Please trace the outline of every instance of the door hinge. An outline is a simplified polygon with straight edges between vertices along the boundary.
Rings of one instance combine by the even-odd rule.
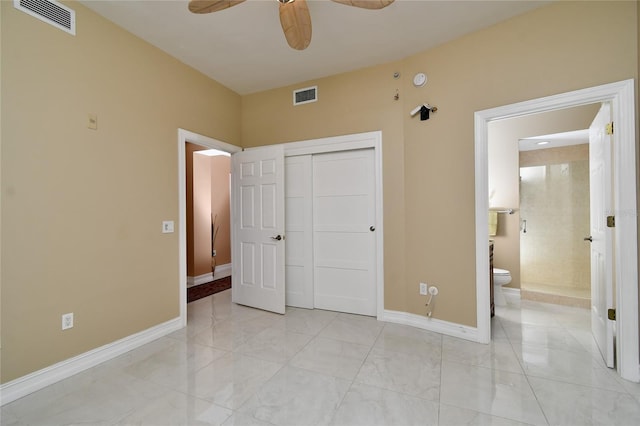
[[[614,131],[614,123],[612,122],[608,123],[607,123],[605,127],[605,131],[607,135],[613,135]]]
[[[616,309],[612,308],[611,308],[607,310],[607,315],[609,320],[615,321],[616,319]]]
[[[615,216],[607,216],[606,221],[607,227],[611,228],[615,227]]]

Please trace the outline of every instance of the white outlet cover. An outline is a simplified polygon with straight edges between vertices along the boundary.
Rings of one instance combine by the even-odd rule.
[[[62,330],[67,330],[65,329],[73,328],[73,313],[62,314]]]
[[[419,291],[421,295],[427,295],[427,284],[425,283],[420,283]]]

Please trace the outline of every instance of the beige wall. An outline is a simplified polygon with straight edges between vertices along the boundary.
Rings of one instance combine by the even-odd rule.
[[[193,167],[194,153],[208,148],[187,142],[185,145],[185,153],[186,209],[186,237],[187,277],[194,277],[198,275],[195,272],[196,257],[195,252],[194,229],[194,174]]]
[[[211,172],[210,176],[211,182],[211,211],[213,215],[217,217],[218,234],[215,241],[216,259],[216,265],[223,265],[231,263],[230,214],[230,170],[231,162],[229,157],[223,156],[214,156],[210,158],[210,164]]]
[[[68,3],[76,11],[77,35],[72,36],[14,9],[12,2],[2,1],[1,31],[2,77],[2,141],[1,150],[2,194],[2,266],[0,274],[2,285],[2,383],[178,317],[179,313],[178,234],[161,234],[162,220],[178,221],[177,152],[177,128],[183,128],[240,146],[240,96],[149,45],[76,3]],[[61,314],[75,313],[75,328],[61,332]],[[98,114],[98,131],[87,129],[87,113]]]
[[[514,214],[498,214],[498,233],[494,238],[494,266],[511,271],[512,281],[508,286],[520,288],[520,214],[518,210],[520,202],[519,183],[519,161],[518,140],[523,138],[587,129],[600,108],[598,104],[584,106],[497,121],[489,123],[488,140],[488,177],[490,201],[490,208],[515,208]]]
[[[418,283],[422,281],[439,286],[440,292],[433,317],[475,327],[476,321],[475,267],[474,135],[473,113],[479,110],[625,79],[638,77],[638,28],[636,2],[558,2],[401,61],[243,97],[242,139],[245,147],[381,129],[383,134],[385,291],[385,308],[425,315],[424,299],[418,296]],[[291,89],[318,84],[319,99],[317,103],[295,107],[291,106]],[[421,122],[407,113],[423,101],[438,106],[439,110],[429,121]],[[426,72],[430,80],[425,87],[415,89],[410,82],[416,72]],[[393,71],[402,72],[401,80],[393,80]],[[395,88],[399,88],[400,101],[393,101]]]
[[[193,275],[187,275],[195,277],[212,272],[211,245],[211,200],[212,196],[211,177],[211,170],[210,157],[205,155],[193,154],[193,186],[194,190],[193,205],[193,257],[191,260],[193,263]]]
[[[520,213],[522,219],[527,221],[527,233],[520,233],[521,261],[521,288],[532,289],[529,284],[541,284],[549,287],[549,293],[565,288],[580,290],[579,294],[588,295],[591,286],[590,259],[590,245],[582,239],[590,233],[589,144],[582,144],[573,146],[521,152]]]
[[[186,178],[187,188],[186,195],[187,277],[195,277],[212,272],[211,245],[211,225],[212,215],[218,214],[217,223],[219,229],[215,244],[217,253],[216,260],[217,265],[227,264],[231,262],[230,237],[230,189],[229,185],[230,157],[220,156],[192,155],[198,151],[208,149],[191,143],[186,143]]]

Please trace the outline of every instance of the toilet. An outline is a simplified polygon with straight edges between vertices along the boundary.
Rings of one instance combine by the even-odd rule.
[[[494,289],[494,304],[498,306],[506,306],[506,299],[502,291],[502,286],[506,285],[510,283],[512,279],[509,271],[503,269],[495,268],[493,269]]]

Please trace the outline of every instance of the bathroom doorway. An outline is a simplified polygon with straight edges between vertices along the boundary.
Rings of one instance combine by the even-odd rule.
[[[519,164],[520,226],[520,294],[522,299],[589,309],[591,300],[590,251],[589,242],[583,239],[589,235],[590,218],[588,129],[551,135],[542,135],[520,140]]]
[[[553,303],[570,302],[562,297],[575,288],[575,293],[587,297],[571,305],[589,308],[589,246],[581,239],[589,233],[588,136],[588,128],[599,109],[599,103],[575,107],[517,117],[490,123],[488,131],[489,209],[510,212],[513,214],[498,214],[498,226],[494,241],[494,267],[510,271],[511,282],[502,289],[505,294],[518,294],[524,299]]]
[[[608,84],[476,112],[475,117],[476,233],[476,264],[478,341],[486,342],[491,340],[491,323],[489,303],[489,249],[487,241],[489,178],[489,127],[493,123],[550,111],[561,110],[594,103],[611,103],[611,120],[616,126],[612,138],[611,156],[615,167],[609,170],[613,179],[609,188],[613,194],[614,203],[607,214],[615,214],[615,227],[609,228],[613,238],[612,248],[607,252],[615,274],[615,307],[617,371],[622,378],[637,382],[640,378],[637,361],[639,350],[637,267],[637,230],[635,133],[634,92],[634,80],[626,80]],[[518,231],[520,223],[519,213],[515,226]]]

